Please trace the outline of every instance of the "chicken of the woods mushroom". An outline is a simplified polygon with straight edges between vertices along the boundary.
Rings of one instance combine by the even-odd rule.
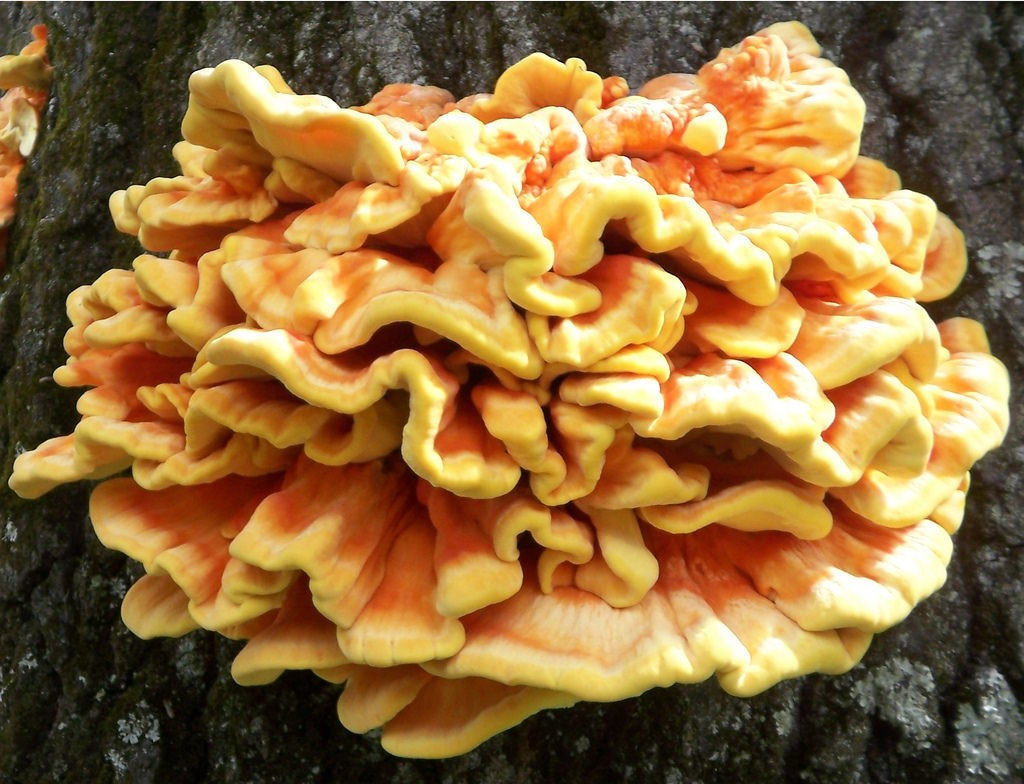
[[[342,108],[324,96],[295,94],[274,68],[231,61],[195,73],[175,157],[182,173],[118,191],[109,201],[117,229],[136,236],[146,253],[69,295],[68,361],[53,374],[58,384],[83,387],[76,430],[19,456],[10,485],[27,498],[63,482],[111,477],[92,492],[89,515],[101,542],[140,561],[146,572],[124,596],[122,619],[139,636],[180,635],[200,627],[246,641],[231,669],[240,684],[267,684],[287,669],[307,669],[339,685],[338,717],[353,732],[382,727],[383,747],[398,756],[441,757],[462,753],[540,709],[630,697],[655,687],[716,677],[730,694],[751,695],[804,672],[842,673],[859,662],[873,634],[892,626],[943,583],[973,464],[1001,442],[1007,427],[1008,376],[976,322],[958,318],[936,325],[919,303],[948,295],[965,272],[963,236],[928,197],[901,188],[897,173],[858,153],[865,103],[802,25],[784,22],[749,37],[691,74],[662,75],[632,93],[625,81],[535,53],[503,72],[492,93],[457,99],[441,88],[393,83],[362,107]]]
[[[26,160],[34,148],[38,134],[41,114],[47,96],[51,73],[46,54],[47,30],[44,25],[38,25],[32,29],[33,40],[16,55],[0,56],[0,90],[4,91],[0,101],[0,271],[4,268],[8,231],[16,212],[17,182]]]

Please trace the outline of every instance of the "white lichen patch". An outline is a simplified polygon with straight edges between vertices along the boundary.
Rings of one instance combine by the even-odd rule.
[[[151,712],[146,701],[142,700],[138,703],[137,710],[128,716],[117,721],[118,736],[121,741],[128,745],[136,745],[144,741],[155,743],[160,740],[160,728],[158,716]]]
[[[772,712],[772,716],[776,730],[779,736],[784,738],[790,735],[794,729],[795,719],[794,713],[792,709],[781,709]]]
[[[993,668],[987,668],[979,678],[979,696],[976,704],[964,704],[959,707],[954,725],[964,770],[972,776],[992,776],[1005,777],[1019,773],[1024,768],[1020,740],[1024,735],[1024,715],[1008,684],[1000,673]]]
[[[854,696],[860,706],[866,711],[875,713],[884,721],[899,728],[904,740],[919,748],[927,748],[933,745],[932,741],[942,731],[936,719],[938,696],[933,676],[929,668],[898,656],[872,672],[863,680],[854,686]]]
[[[187,635],[176,641],[176,649],[173,663],[175,671],[180,681],[187,684],[199,684],[203,678],[205,670],[204,659],[204,651],[200,649],[196,635]]]
[[[113,749],[107,749],[105,752],[105,758],[119,775],[126,773],[127,769],[127,764],[123,754]]]
[[[1022,285],[1020,275],[1021,264],[1024,260],[1024,242],[1009,241],[997,244],[987,245],[976,251],[976,268],[994,281],[990,288],[991,294],[1000,304],[1019,303],[1022,293]]]
[[[108,578],[97,575],[91,575],[89,582],[89,590],[95,594],[105,592],[113,598],[119,600],[124,594],[129,586],[129,584],[126,579],[122,577]]]
[[[104,752],[104,757],[115,773],[118,781],[150,780],[151,770],[157,759],[152,752],[161,739],[160,719],[145,700],[139,700],[125,716],[117,719],[114,737]]]

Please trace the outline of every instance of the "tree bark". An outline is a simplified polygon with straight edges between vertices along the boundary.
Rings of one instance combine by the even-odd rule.
[[[544,712],[460,758],[437,762],[391,759],[373,736],[350,735],[335,719],[337,689],[307,674],[292,674],[267,687],[242,688],[230,681],[229,664],[240,644],[201,631],[177,640],[141,641],[122,627],[118,607],[139,567],[98,544],[87,518],[87,486],[64,487],[33,503],[0,491],[0,778],[7,782],[411,782],[474,781],[645,782],[1015,782],[1024,778],[1024,532],[1019,505],[1024,493],[1024,443],[1015,429],[1002,449],[977,464],[947,585],[894,630],[878,636],[863,663],[842,677],[802,677],[746,701],[727,696],[714,682],[656,690],[628,701]],[[18,51],[35,23],[48,25],[54,79],[39,143],[22,177],[18,213],[0,283],[0,455],[5,483],[16,454],[73,427],[76,392],[58,388],[48,376],[62,361],[66,294],[112,267],[126,267],[139,251],[134,238],[117,235],[106,208],[110,192],[174,172],[169,149],[178,138],[191,71],[231,58],[275,65],[297,92],[321,92],[343,105],[362,103],[388,82],[413,80],[445,87],[458,96],[490,90],[500,71],[535,49],[561,59],[578,55],[597,73],[623,75],[634,87],[663,72],[694,71],[718,50],[773,22],[798,17],[814,32],[829,58],[845,69],[869,106],[862,151],[900,171],[905,187],[930,195],[967,235],[971,269],[955,296],[930,308],[936,319],[961,314],[981,319],[1015,383],[1010,415],[1020,422],[1024,344],[1016,318],[1022,303],[1024,153],[1024,17],[1014,4],[618,3],[90,4],[0,5],[0,52]]]

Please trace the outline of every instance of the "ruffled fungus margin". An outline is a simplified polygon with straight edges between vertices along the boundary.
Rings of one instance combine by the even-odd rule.
[[[345,687],[337,705],[341,722],[358,733],[382,726],[384,748],[403,756],[457,755],[542,708],[632,696],[654,687],[717,677],[728,692],[748,696],[805,672],[845,672],[860,659],[872,638],[942,585],[973,462],[1001,442],[1007,427],[1008,378],[975,322],[956,318],[936,326],[918,302],[948,295],[964,272],[962,236],[926,196],[901,189],[896,173],[858,153],[865,104],[801,24],[785,23],[751,36],[691,75],[663,75],[632,95],[625,82],[535,53],[503,73],[492,94],[456,99],[434,86],[390,85],[363,107],[342,108],[323,96],[293,94],[276,70],[232,61],[193,74],[182,140],[173,151],[182,173],[117,192],[109,201],[116,225],[146,248],[129,270],[112,270],[68,298],[67,362],[53,377],[64,386],[85,386],[77,429],[18,457],[10,485],[31,498],[63,482],[110,477],[93,492],[89,512],[100,540],[140,561],[147,572],[124,597],[123,620],[144,638],[204,628],[246,641],[231,670],[239,684],[266,684],[286,669],[307,669]]]
[[[33,41],[23,47],[18,55],[5,55],[0,58],[0,90],[6,91],[0,99],[0,271],[4,268],[8,229],[15,216],[18,177],[34,147],[38,134],[41,113],[47,97],[51,76],[51,70],[46,56],[47,28],[43,25],[37,25],[32,29]]]

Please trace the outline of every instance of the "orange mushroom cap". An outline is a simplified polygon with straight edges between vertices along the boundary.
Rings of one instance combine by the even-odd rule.
[[[247,640],[231,671],[240,684],[266,684],[286,669],[307,669],[344,686],[338,718],[357,733],[383,726],[382,745],[398,755],[440,757],[461,753],[539,710],[586,700],[617,700],[660,686],[717,676],[728,692],[747,696],[805,672],[840,673],[857,664],[875,633],[893,625],[942,584],[973,463],[1000,443],[1007,429],[1008,378],[974,321],[933,322],[917,302],[948,294],[964,272],[963,238],[927,197],[902,189],[895,173],[858,153],[865,104],[800,24],[774,25],[723,52],[697,74],[661,76],[632,96],[625,82],[535,53],[504,73],[492,93],[458,101],[441,89],[392,84],[363,106],[345,110],[324,97],[294,95],[276,70],[232,61],[195,73],[176,158],[182,173],[119,191],[109,201],[116,225],[149,251],[68,297],[67,363],[54,374],[60,385],[85,386],[77,429],[18,457],[10,484],[22,496],[37,496],[59,483],[132,471],[96,489],[89,512],[102,542],[142,562],[147,573],[124,598],[123,620],[141,636],[182,634],[199,627]]]
[[[37,25],[32,30],[33,40],[16,55],[0,55],[0,90],[6,91],[0,98],[0,271],[4,265],[8,228],[13,221],[16,210],[17,180],[26,160],[33,150],[39,133],[41,111],[46,100],[51,77],[51,69],[46,55],[47,29],[44,25]]]

